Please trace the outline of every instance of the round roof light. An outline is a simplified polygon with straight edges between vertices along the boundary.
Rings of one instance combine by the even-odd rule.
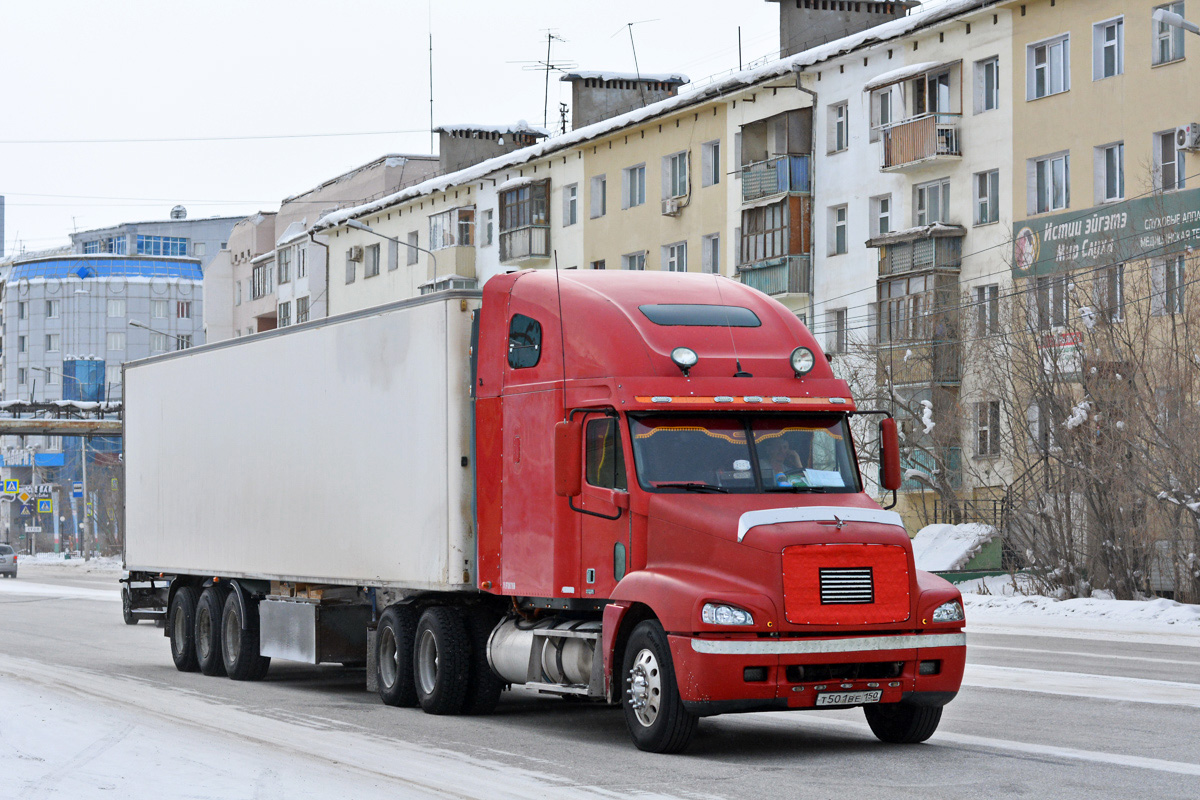
[[[683,372],[686,377],[690,369],[696,365],[698,361],[698,356],[696,352],[690,348],[684,347],[676,347],[671,352],[671,359]]]
[[[806,347],[797,347],[791,354],[790,359],[791,365],[795,373],[796,377],[801,377],[811,371],[815,364],[815,357],[812,351]]]

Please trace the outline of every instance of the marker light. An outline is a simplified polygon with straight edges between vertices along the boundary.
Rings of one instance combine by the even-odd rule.
[[[696,365],[698,361],[698,354],[693,350],[686,347],[676,347],[671,352],[671,359],[681,370],[685,376],[688,376],[690,369]]]
[[[796,377],[801,377],[811,371],[815,364],[815,357],[812,351],[806,347],[797,347],[791,354],[790,359],[791,365],[795,373]]]

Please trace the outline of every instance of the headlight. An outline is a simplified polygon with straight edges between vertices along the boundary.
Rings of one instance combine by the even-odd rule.
[[[730,605],[707,603],[702,607],[702,621],[707,624],[724,625],[753,625],[754,621],[750,612]]]
[[[815,357],[813,352],[807,347],[797,347],[791,354],[790,359],[791,365],[797,377],[801,377],[811,371],[815,364]]]
[[[934,623],[954,622],[964,620],[965,616],[962,605],[957,601],[951,601],[941,605],[933,612],[932,619]]]

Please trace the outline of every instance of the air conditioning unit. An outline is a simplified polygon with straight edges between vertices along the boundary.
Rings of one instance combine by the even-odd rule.
[[[349,247],[346,254],[347,261],[360,262],[363,260],[363,247],[358,245]]]
[[[1184,150],[1200,150],[1200,123],[1193,123],[1177,127],[1175,139],[1177,149]]]
[[[662,199],[661,213],[665,216],[678,216],[681,210],[680,198],[668,198],[663,200]]]

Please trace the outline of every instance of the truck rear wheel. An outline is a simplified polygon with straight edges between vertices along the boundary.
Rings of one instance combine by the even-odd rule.
[[[182,586],[175,593],[171,601],[168,619],[171,654],[177,670],[184,672],[192,672],[199,670],[194,637],[195,615],[197,603],[195,589],[190,586]]]
[[[377,656],[376,662],[378,694],[385,705],[400,707],[414,707],[418,704],[413,671],[413,646],[418,619],[417,609],[409,605],[394,605],[387,608],[380,617],[376,639]]]
[[[128,625],[136,625],[139,620],[134,615],[132,609],[132,600],[129,588],[122,588],[122,611],[124,623]]]
[[[489,638],[501,615],[489,609],[481,608],[468,609],[465,613],[466,628],[470,644],[470,663],[467,696],[463,709],[463,714],[476,715],[490,714],[494,709],[507,682],[494,672],[489,664],[487,650]]]
[[[869,726],[878,739],[885,742],[897,744],[911,744],[923,742],[930,738],[937,729],[942,713],[942,707],[919,706],[903,703],[892,704],[871,704],[863,707]]]
[[[668,641],[660,624],[655,620],[645,620],[635,627],[626,646],[622,673],[624,684],[622,703],[627,726],[635,744],[640,750],[659,753],[678,753],[685,749],[697,730],[698,718],[683,707],[674,675]]]
[[[260,655],[259,619],[257,605],[247,599],[245,606],[245,621],[242,608],[235,593],[229,592],[225,599],[220,628],[222,637],[221,652],[226,672],[232,680],[261,680],[267,673],[271,659]]]
[[[203,590],[197,604],[194,635],[198,665],[202,674],[209,676],[221,676],[226,674],[222,653],[222,635],[221,624],[226,596],[229,590],[223,584],[215,584]]]
[[[413,670],[415,674],[415,687],[418,701],[425,713],[441,715],[459,714],[465,705],[469,686],[470,664],[470,644],[462,612],[454,607],[434,606],[425,610],[417,624],[413,654]]]

